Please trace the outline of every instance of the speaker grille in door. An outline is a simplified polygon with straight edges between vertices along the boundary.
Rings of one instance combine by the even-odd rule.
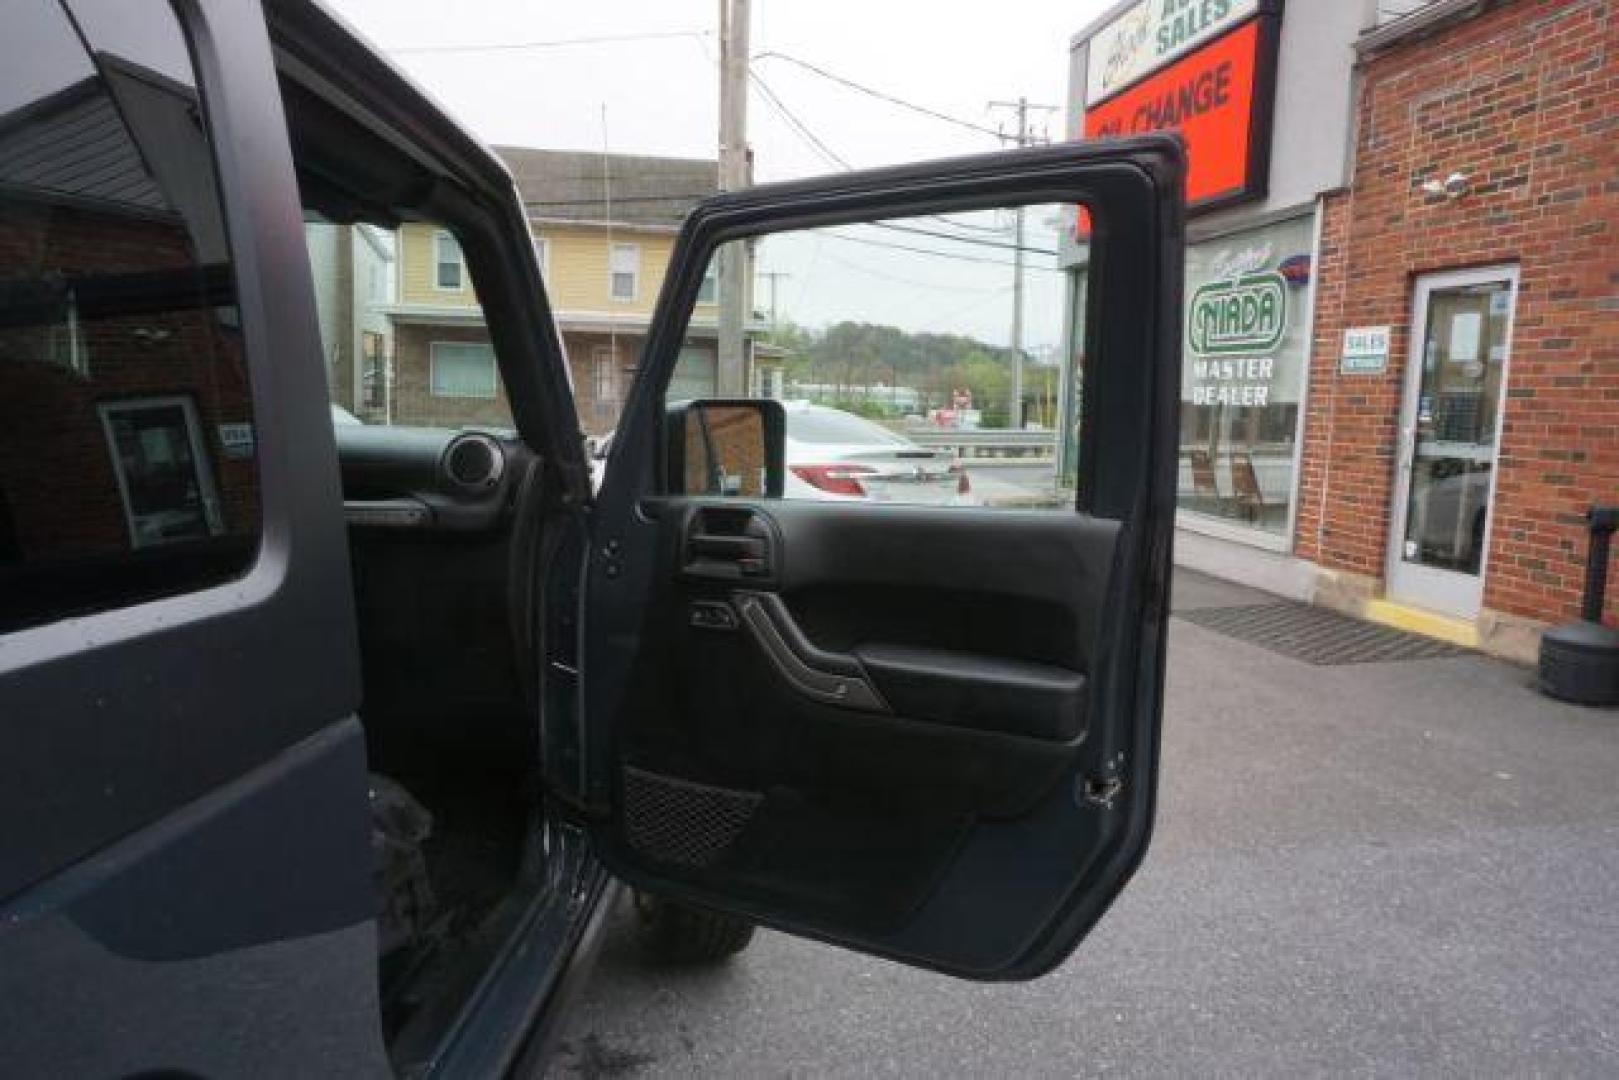
[[[623,771],[623,807],[626,835],[632,847],[659,860],[689,867],[706,867],[715,863],[736,841],[751,819],[762,798],[761,794],[704,785],[627,767]]]

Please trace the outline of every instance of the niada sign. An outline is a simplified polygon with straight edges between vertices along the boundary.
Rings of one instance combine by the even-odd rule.
[[[1285,334],[1287,317],[1287,282],[1278,272],[1267,271],[1207,283],[1195,290],[1188,306],[1187,341],[1193,352],[1200,355],[1250,355],[1274,352]]]
[[[1144,77],[1258,12],[1260,0],[1141,0],[1091,36],[1088,43],[1085,102],[1089,106]]]

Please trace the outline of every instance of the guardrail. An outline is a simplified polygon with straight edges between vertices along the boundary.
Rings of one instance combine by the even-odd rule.
[[[982,459],[1020,459],[1030,461],[1049,461],[1055,457],[1057,433],[1049,430],[1037,431],[1006,429],[958,429],[929,427],[905,428],[903,435],[920,446],[953,449],[963,460]]]

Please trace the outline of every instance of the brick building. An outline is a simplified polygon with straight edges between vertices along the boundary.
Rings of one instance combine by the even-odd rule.
[[[1586,537],[1582,515],[1591,503],[1619,503],[1619,5],[1612,0],[1515,0],[1490,4],[1436,4],[1359,39],[1353,168],[1346,187],[1325,199],[1295,552],[1319,567],[1319,598],[1527,659],[1544,625],[1575,617],[1583,577]],[[1388,328],[1385,362],[1358,366],[1345,358],[1345,331]]]
[[[1619,10],[1616,0],[1234,0],[1210,20],[1201,7],[1122,0],[1072,43],[1071,124],[1079,137],[1171,128],[1187,137],[1190,165],[1178,560],[1292,596],[1527,660],[1543,627],[1574,617],[1583,580],[1588,506],[1619,501]],[[1251,328],[1216,326],[1207,308],[1240,293],[1277,317]],[[1086,251],[1068,252],[1082,297]],[[1241,93],[1179,96],[1206,83]],[[1165,110],[1164,101],[1202,101],[1199,108]]]

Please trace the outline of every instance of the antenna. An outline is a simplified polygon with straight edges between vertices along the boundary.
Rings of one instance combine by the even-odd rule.
[[[613,287],[614,227],[612,172],[607,115],[607,105],[604,100],[600,106],[600,119],[602,139],[602,152],[603,200],[606,234],[607,285],[610,296]],[[610,366],[610,386],[615,398],[620,397],[619,386],[617,331],[616,321],[609,316],[608,323],[609,348],[607,361]],[[593,364],[591,374],[593,399],[598,386]],[[599,411],[600,402],[595,404]]]

